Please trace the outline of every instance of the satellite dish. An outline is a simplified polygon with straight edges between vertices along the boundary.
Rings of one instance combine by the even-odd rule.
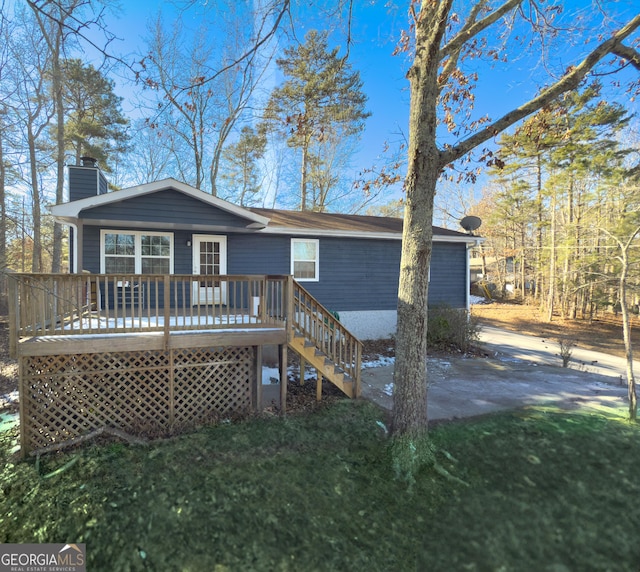
[[[460,222],[461,227],[467,232],[471,234],[477,229],[481,226],[482,222],[480,218],[476,216],[465,216]]]

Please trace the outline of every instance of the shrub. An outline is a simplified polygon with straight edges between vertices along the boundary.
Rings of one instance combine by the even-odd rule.
[[[560,351],[560,355],[562,362],[562,367],[566,369],[569,365],[572,356],[573,350],[576,345],[576,340],[564,337],[560,337],[558,340]]]
[[[443,305],[429,307],[427,342],[429,347],[447,349],[456,349],[463,352],[467,352],[472,344],[479,339],[480,326],[477,317],[471,316],[467,310],[453,308]]]

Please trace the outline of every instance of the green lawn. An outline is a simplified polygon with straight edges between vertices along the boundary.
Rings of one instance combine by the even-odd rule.
[[[536,409],[438,426],[430,433],[440,465],[469,486],[445,478],[431,468],[421,471],[412,485],[395,478],[381,414],[372,404],[344,401],[308,415],[254,420],[204,429],[190,435],[149,446],[101,444],[22,463],[8,458],[9,434],[4,432],[0,494],[0,542],[86,542],[89,570],[276,571],[466,571],[535,571],[640,570],[640,426],[602,416],[561,413]]]

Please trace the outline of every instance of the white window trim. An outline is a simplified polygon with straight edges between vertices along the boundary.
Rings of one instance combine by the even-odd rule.
[[[295,260],[294,256],[295,248],[295,243],[314,243],[316,252],[315,267],[315,278],[295,278],[299,282],[319,282],[319,239],[293,238],[292,237],[291,242],[290,271],[291,275],[295,277],[294,266]]]
[[[174,274],[174,234],[168,232],[146,231],[137,231],[122,229],[101,229],[100,238],[100,272],[104,275],[106,266],[105,243],[105,238],[106,234],[123,234],[134,235],[134,244],[135,274],[142,274],[142,255],[141,238],[143,235],[148,236],[167,236],[170,240],[170,253],[169,258],[170,266],[169,273]]]

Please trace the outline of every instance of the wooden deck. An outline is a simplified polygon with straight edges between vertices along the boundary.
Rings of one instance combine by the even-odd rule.
[[[37,336],[24,338],[19,341],[17,353],[21,356],[68,355],[84,353],[98,353],[104,351],[149,350],[178,349],[214,346],[229,347],[279,345],[287,343],[287,333],[284,327],[259,327],[248,330],[231,329],[227,330],[182,331],[170,332],[167,337],[163,332],[133,332],[125,333],[64,335],[54,336]]]
[[[333,382],[337,379],[359,381],[361,343],[325,308],[289,276],[276,275],[240,276],[145,275],[63,274],[12,274],[10,281],[10,351],[13,356],[27,355],[66,354],[122,349],[162,349],[192,347],[286,344]],[[352,397],[360,392],[345,390]],[[337,385],[345,391],[341,380]]]
[[[160,275],[93,275],[13,274],[10,281],[11,337],[13,351],[21,340],[27,338],[55,336],[161,332],[166,336],[173,332],[260,328],[273,326],[282,327],[285,321],[285,303],[288,280],[286,276],[220,276]]]
[[[140,424],[162,434],[178,426],[204,422],[211,416],[232,410],[257,409],[261,405],[263,347],[278,346],[281,410],[286,402],[288,348],[300,355],[301,368],[308,364],[317,370],[317,395],[320,400],[323,377],[338,387],[349,397],[359,397],[362,345],[335,317],[289,276],[200,276],[11,274],[10,284],[10,348],[20,365],[21,439],[24,450],[45,449],[105,426],[138,431]]]

